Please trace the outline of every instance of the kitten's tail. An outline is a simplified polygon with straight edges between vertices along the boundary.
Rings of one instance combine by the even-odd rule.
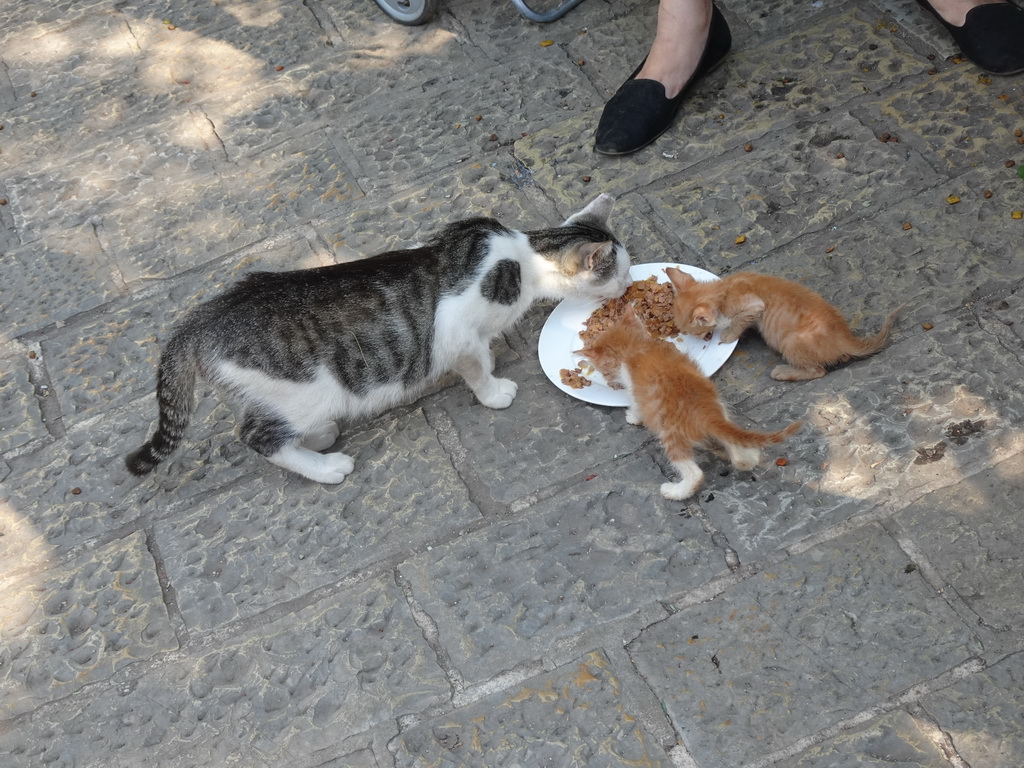
[[[799,421],[794,422],[781,430],[769,433],[746,430],[724,417],[719,423],[715,424],[713,436],[722,443],[747,448],[758,448],[781,442],[802,428],[803,423]]]
[[[897,315],[905,307],[901,305],[892,311],[886,318],[880,331],[874,336],[869,338],[855,337],[851,335],[850,348],[847,354],[852,358],[863,358],[874,354],[883,349],[886,345]]]
[[[148,474],[161,462],[170,456],[181,442],[191,418],[195,405],[194,395],[198,370],[195,352],[189,339],[181,332],[171,337],[164,350],[159,364],[157,394],[159,409],[159,420],[158,427],[153,437],[137,450],[127,456],[125,462],[128,469],[132,474],[139,476]]]

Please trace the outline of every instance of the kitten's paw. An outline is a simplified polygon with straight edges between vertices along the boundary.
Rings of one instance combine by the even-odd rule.
[[[642,425],[642,419],[637,410],[631,407],[628,407],[625,414],[625,420],[632,425]]]
[[[753,448],[735,448],[730,459],[735,468],[742,471],[746,471],[753,470],[761,460],[761,450],[755,447]]]
[[[479,401],[487,407],[494,409],[501,409],[508,408],[512,403],[516,395],[518,387],[516,383],[508,379],[493,379],[488,385],[486,390],[476,392]]]
[[[720,335],[720,339],[719,344],[729,344],[734,342],[738,340],[740,335],[739,333],[736,333],[730,330],[724,330]]]
[[[352,458],[343,453],[338,452],[320,455],[323,461],[307,475],[311,479],[326,484],[334,484],[341,483],[354,469],[354,462]]]
[[[327,422],[303,437],[300,443],[303,447],[315,451],[322,451],[328,449],[336,442],[340,432],[338,425],[334,422]]]
[[[699,484],[691,481],[683,481],[675,483],[663,483],[660,488],[661,495],[666,499],[680,501],[691,497],[695,492]]]

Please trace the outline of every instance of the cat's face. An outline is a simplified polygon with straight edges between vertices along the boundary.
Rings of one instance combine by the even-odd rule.
[[[700,337],[706,340],[710,339],[717,326],[718,313],[709,299],[705,285],[699,282],[689,275],[673,267],[668,267],[666,271],[675,292],[673,307],[674,322],[682,333]]]
[[[558,265],[558,293],[583,299],[604,300],[622,295],[632,282],[629,276],[630,257],[627,248],[614,237],[608,226],[608,220],[614,201],[611,196],[602,194],[583,209],[571,216],[559,227],[528,233],[531,243],[537,251]]]

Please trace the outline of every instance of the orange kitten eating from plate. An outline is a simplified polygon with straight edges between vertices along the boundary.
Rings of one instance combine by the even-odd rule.
[[[658,437],[667,456],[681,477],[678,482],[661,484],[661,495],[667,499],[682,500],[691,496],[701,484],[703,474],[693,458],[694,447],[721,448],[735,467],[742,470],[752,469],[760,460],[760,448],[781,441],[799,429],[802,423],[796,422],[777,432],[763,433],[744,430],[729,419],[719,399],[715,385],[701,373],[697,365],[671,342],[650,336],[633,310],[629,307],[616,322],[587,344],[579,353],[589,359],[609,382],[621,384],[628,394],[631,403],[626,412],[626,420],[632,424],[643,424]]]
[[[871,355],[884,348],[899,308],[889,314],[878,334],[870,338],[855,338],[841,313],[820,295],[799,283],[772,276],[748,272],[739,272],[711,282],[700,282],[678,269],[670,267],[665,270],[675,291],[674,315],[676,324],[683,333],[709,338],[716,328],[721,328],[720,343],[732,343],[749,327],[755,326],[768,346],[780,353],[789,365],[777,365],[771,373],[772,379],[790,381],[810,380],[824,376],[830,366]]]

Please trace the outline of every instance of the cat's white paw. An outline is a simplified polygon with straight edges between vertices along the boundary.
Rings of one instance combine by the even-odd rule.
[[[476,392],[479,401],[487,407],[494,409],[501,409],[508,408],[512,403],[516,395],[518,387],[516,383],[508,379],[496,379],[491,380],[486,389]]]
[[[321,455],[323,461],[319,463],[319,467],[311,468],[312,472],[305,475],[310,479],[326,484],[334,484],[341,483],[354,469],[354,462],[352,458],[344,453],[337,452]]]
[[[680,481],[673,483],[663,483],[660,489],[662,497],[672,500],[683,500],[692,496],[701,484],[703,480],[703,474],[698,465],[692,460],[686,460],[674,464],[674,467],[681,477]]]
[[[691,497],[695,492],[698,485],[691,482],[683,481],[675,483],[663,483],[660,488],[661,495],[667,499],[680,501]]]
[[[340,432],[338,425],[334,422],[327,422],[318,428],[305,435],[302,439],[300,443],[303,447],[315,451],[322,451],[328,449],[336,442]]]
[[[729,459],[738,470],[746,471],[754,469],[760,461],[761,457],[761,451],[755,447],[749,448],[733,448]]]
[[[266,457],[273,463],[314,481],[329,484],[339,483],[354,470],[354,463],[351,457],[341,452],[322,454],[293,444],[284,446],[276,453]]]
[[[628,407],[625,414],[626,422],[632,425],[638,425],[642,424],[642,419],[636,409],[632,407]]]

